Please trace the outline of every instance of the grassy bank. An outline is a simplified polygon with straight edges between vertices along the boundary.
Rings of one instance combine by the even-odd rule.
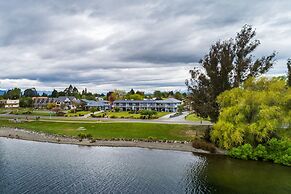
[[[209,119],[204,119],[200,117],[199,117],[195,114],[192,113],[192,114],[187,115],[185,119],[189,121],[197,122],[200,121],[209,121]]]
[[[92,113],[89,111],[76,111],[78,112],[73,113],[75,112],[69,112],[64,115],[66,117],[82,117],[83,116]]]
[[[56,116],[56,113],[53,112],[49,110],[37,110],[30,108],[15,108],[11,109],[1,108],[0,110],[0,114],[4,114],[21,115],[25,115],[42,116]]]
[[[116,138],[133,139],[146,139],[169,140],[178,140],[182,141],[186,140],[189,141],[194,139],[196,134],[196,129],[198,134],[200,134],[204,127],[202,126],[192,126],[188,125],[168,124],[146,123],[72,123],[74,122],[68,123],[62,122],[32,121],[17,123],[7,120],[0,120],[0,127],[8,127],[19,128],[52,134],[71,136],[77,137],[80,133],[92,135],[93,138],[98,139],[112,139]]]
[[[142,115],[138,113],[131,113],[126,111],[116,112],[107,111],[107,112],[95,114],[96,117],[100,117],[117,118],[134,119],[140,119]],[[158,118],[166,115],[170,113],[168,112],[157,112],[156,116],[155,114],[154,117],[154,118]]]

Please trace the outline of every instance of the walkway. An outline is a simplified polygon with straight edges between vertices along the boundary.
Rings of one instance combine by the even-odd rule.
[[[112,122],[124,122],[143,123],[152,123],[171,124],[179,124],[198,125],[211,125],[213,124],[207,121],[206,121],[202,123],[200,122],[194,122],[183,119],[186,113],[181,116],[172,118],[162,118],[150,120],[136,119],[123,119],[103,118],[94,118],[74,117],[58,117],[42,116],[22,115],[20,115],[0,114],[0,117],[9,118],[18,118],[27,119],[25,118],[32,119],[36,119],[36,117],[39,117],[39,120],[43,120],[62,121],[85,121],[83,122],[90,121],[94,121],[99,122],[97,121]]]

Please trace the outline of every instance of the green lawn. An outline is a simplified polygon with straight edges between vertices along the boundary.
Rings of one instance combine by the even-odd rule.
[[[200,117],[199,117],[195,114],[191,113],[193,114],[190,114],[186,116],[186,120],[195,122],[199,121],[203,120],[201,121],[206,121],[207,120],[208,121],[210,119],[204,119]]]
[[[168,124],[144,123],[79,123],[57,122],[35,121],[24,122],[20,123],[16,123],[3,119],[0,122],[0,126],[5,127],[14,127],[41,132],[52,134],[64,135],[71,136],[76,136],[81,133],[87,134],[91,134],[93,138],[100,139],[111,139],[115,138],[136,139],[148,139],[171,140],[192,140],[195,136],[195,130],[197,129],[201,130],[205,127],[192,126],[190,125]],[[83,128],[87,130],[77,130]]]
[[[92,113],[89,111],[79,111],[75,113],[71,113],[69,112],[64,115],[67,117],[78,117],[86,115]]]
[[[56,113],[51,111],[45,110],[34,110],[31,114],[31,115],[38,116],[56,116]]]
[[[107,112],[95,114],[96,117],[101,116],[105,114],[105,117],[112,118],[117,118],[134,119],[140,119],[141,115],[141,114],[132,113],[124,111],[119,112],[115,112],[107,111]],[[157,112],[157,114],[153,116],[155,116],[157,118],[164,116],[170,113],[168,112]]]
[[[10,114],[21,115],[25,115],[42,116],[55,116],[55,113],[48,110],[34,110],[31,108],[20,108],[10,109],[6,109],[2,108],[4,109],[0,109],[0,114]]]

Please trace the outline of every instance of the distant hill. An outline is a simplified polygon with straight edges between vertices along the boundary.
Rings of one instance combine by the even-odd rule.
[[[44,93],[48,95],[51,95],[52,91],[38,91],[38,94],[41,95]]]
[[[5,92],[7,90],[0,90],[0,96],[2,96]]]

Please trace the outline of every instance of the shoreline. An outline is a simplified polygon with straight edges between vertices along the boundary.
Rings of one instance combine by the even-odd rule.
[[[200,149],[193,148],[191,143],[174,143],[156,142],[134,141],[127,141],[97,140],[94,142],[90,142],[90,140],[84,139],[80,142],[79,139],[74,138],[48,134],[35,132],[22,129],[4,127],[0,127],[0,137],[3,137],[17,139],[32,141],[51,143],[64,144],[68,144],[84,146],[93,146],[116,147],[135,147],[153,149],[166,150],[179,151],[196,153],[209,154],[214,154],[207,151]],[[213,153],[219,156],[224,153]]]

